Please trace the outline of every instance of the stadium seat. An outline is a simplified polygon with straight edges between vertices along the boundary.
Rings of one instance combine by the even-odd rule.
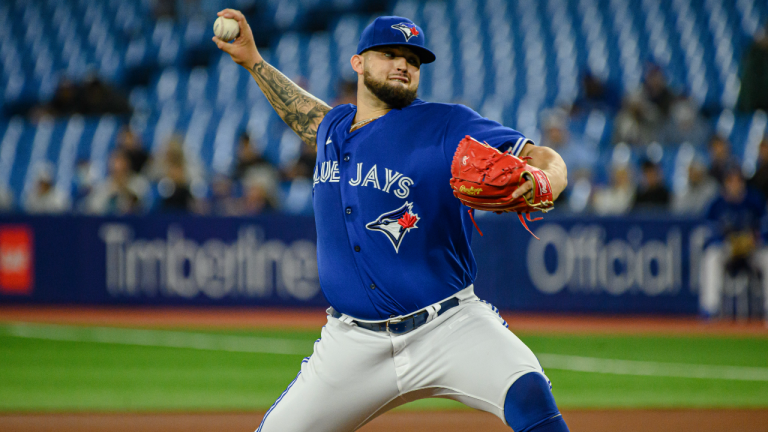
[[[732,113],[738,97],[740,63],[751,38],[768,17],[768,3],[754,0],[642,0],[634,3],[621,0],[396,0],[387,13],[410,17],[427,31],[429,47],[437,54],[437,61],[421,71],[420,97],[439,102],[462,102],[535,138],[541,137],[539,111],[572,101],[579,95],[579,76],[587,70],[626,93],[639,87],[647,61],[660,64],[674,89],[690,95],[700,106],[716,113],[711,125],[726,132],[746,167],[754,163],[755,137],[765,129],[762,115],[746,116]],[[286,129],[248,74],[208,43],[214,14],[229,3],[218,0],[200,6],[206,17],[154,18],[151,1],[87,0],[38,1],[11,0],[0,3],[0,109],[18,103],[32,104],[52,98],[61,77],[80,80],[93,70],[110,83],[128,86],[144,142],[156,151],[174,131],[189,137],[190,149],[210,172],[223,172],[231,167],[234,141],[240,131],[249,130],[268,156],[276,164],[292,152]],[[337,14],[325,32],[307,33],[301,30],[309,15],[342,7],[358,12],[354,2],[244,0],[236,6],[258,11],[273,29],[269,47],[260,47],[265,58],[291,78],[298,78],[312,93],[329,102],[335,99],[339,79],[356,80],[348,60],[355,52],[361,30],[374,18],[354,12]],[[103,177],[108,156],[119,122],[113,118],[73,120],[35,125],[0,116],[4,150],[0,149],[0,181],[7,181],[17,195],[27,188],[33,165],[46,158],[56,165],[63,185],[72,174],[72,154],[89,157]],[[612,114],[590,114],[572,122],[574,131],[597,143],[603,160],[611,159]],[[680,150],[666,148],[662,159],[668,179],[679,177]],[[597,166],[595,178],[606,178],[605,167]]]

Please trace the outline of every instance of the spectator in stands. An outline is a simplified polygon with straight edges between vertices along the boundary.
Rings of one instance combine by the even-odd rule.
[[[587,145],[583,140],[573,137],[568,128],[568,116],[566,111],[561,109],[554,109],[544,113],[542,145],[549,147],[557,151],[561,156],[565,162],[568,169],[568,180],[569,184],[575,184],[577,180],[585,178],[591,180],[591,172],[593,167],[597,161],[598,155],[597,148]]]
[[[721,184],[723,183],[724,172],[728,166],[738,164],[736,157],[732,154],[730,142],[726,138],[719,134],[715,134],[710,139],[708,148],[709,152],[710,162],[709,174]]]
[[[726,234],[734,230],[750,229],[758,233],[761,229],[760,222],[766,211],[765,206],[765,201],[760,194],[749,188],[743,177],[740,166],[732,164],[725,168],[720,197],[709,207],[707,219],[718,222],[719,233]],[[742,215],[736,217],[728,216],[727,213],[733,211]]]
[[[593,208],[595,212],[600,215],[617,215],[626,214],[630,210],[635,199],[636,189],[632,180],[631,172],[629,167],[625,165],[614,165],[612,172],[610,185],[606,188],[598,188],[593,195]]]
[[[749,181],[749,186],[760,192],[767,201],[768,199],[768,135],[763,137],[759,147],[757,165],[756,171],[752,178]]]
[[[702,266],[700,304],[702,314],[708,317],[717,316],[720,312],[724,278],[727,270],[733,274],[745,269],[761,268],[764,275],[768,274],[767,252],[757,253],[765,236],[766,202],[758,192],[748,188],[738,164],[729,164],[724,171],[720,196],[712,202],[707,212],[707,220],[711,223],[715,238],[713,244],[705,250]]]
[[[204,169],[199,160],[192,158],[188,158],[184,148],[182,135],[176,133],[171,136],[156,158],[150,158],[146,167],[145,171],[151,180],[157,182],[168,176],[168,172],[171,165],[180,165],[184,167],[184,172],[187,182],[197,179],[201,179],[205,178]]]
[[[622,108],[615,119],[613,143],[623,142],[633,145],[645,145],[660,139],[659,131],[667,121],[673,103],[677,98],[668,85],[662,69],[657,65],[651,64],[646,69],[642,87],[625,98]]]
[[[284,170],[284,178],[287,180],[291,180],[303,178],[304,179],[312,179],[315,167],[316,159],[316,151],[312,148],[302,143],[301,148],[301,153],[297,161],[291,166]]]
[[[642,88],[643,97],[648,100],[659,113],[662,119],[669,116],[671,107],[677,97],[674,92],[670,89],[663,71],[659,65],[653,64],[649,64],[646,68]]]
[[[124,126],[117,135],[117,147],[121,149],[128,158],[130,162],[130,169],[135,173],[141,173],[148,161],[150,156],[148,152],[143,147],[139,138],[132,130],[129,126]]]
[[[275,178],[277,177],[277,170],[263,157],[254,141],[247,133],[243,133],[239,138],[234,172],[232,177],[237,180],[242,180],[250,170],[257,170],[270,171]]]
[[[28,115],[35,124],[45,117],[63,117],[82,112],[83,110],[83,103],[80,97],[80,88],[75,82],[70,79],[65,77],[60,79],[52,98],[49,102],[37,104],[29,109]]]
[[[754,40],[743,59],[742,64],[742,73],[739,99],[737,105],[740,110],[747,112],[752,112],[758,110],[768,111],[768,21],[765,26],[756,33]]]
[[[86,158],[80,158],[76,163],[74,182],[74,210],[79,213],[88,213],[89,198],[93,192],[94,182],[94,174],[91,168],[90,160]]]
[[[131,115],[132,109],[126,96],[116,89],[104,82],[96,74],[90,74],[83,84],[80,97],[83,105],[81,113],[85,115],[102,115],[106,114],[125,115]]]
[[[233,176],[235,180],[239,181],[243,191],[240,207],[240,211],[246,214],[257,214],[263,211],[278,208],[278,186],[280,179],[280,171],[260,154],[257,147],[247,134],[242,134],[238,146],[237,159]]]
[[[664,144],[676,144],[689,143],[696,147],[703,147],[711,135],[711,128],[707,121],[702,117],[698,109],[692,100],[686,97],[680,97],[673,102],[670,108],[670,113],[661,131],[659,138],[660,142]]]
[[[670,201],[670,194],[668,189],[665,184],[663,174],[659,165],[649,160],[644,160],[641,165],[642,180],[636,194],[633,206],[633,211],[658,211],[665,210],[669,207]]]
[[[110,157],[109,166],[109,176],[103,183],[95,187],[87,199],[87,204],[86,208],[88,213],[104,215],[106,214],[113,215],[142,214],[145,210],[144,195],[148,186],[144,185],[146,181],[134,175],[131,169],[129,156],[122,150],[117,148]]]
[[[62,78],[59,82],[51,101],[47,103],[37,107],[32,110],[32,115],[33,119],[38,119],[47,115],[54,116],[69,116],[83,111],[83,104],[80,95],[80,88],[75,82],[67,78]]]
[[[627,96],[623,101],[621,109],[615,118],[613,136],[612,140],[614,144],[623,142],[633,146],[645,145],[657,140],[657,132],[661,124],[661,121],[658,113],[648,101],[643,98],[641,92],[636,92]]]
[[[74,114],[93,115],[113,114],[120,115],[129,115],[133,112],[126,96],[116,89],[103,82],[96,74],[90,74],[82,85],[65,78],[61,79],[51,101],[32,110],[31,114],[33,118],[39,118],[45,115],[56,116],[69,116]]]
[[[24,204],[24,211],[31,214],[56,214],[63,213],[69,210],[69,201],[66,195],[54,187],[53,180],[53,168],[50,163],[46,163],[37,167],[35,184],[32,191],[30,191]]]
[[[170,159],[167,164],[166,176],[161,179],[158,184],[158,193],[161,199],[158,210],[162,213],[186,213],[193,210],[194,198],[190,190],[183,159]]]
[[[243,213],[242,204],[234,194],[234,186],[232,181],[228,176],[220,175],[215,175],[211,183],[212,196],[210,202],[210,213],[217,216],[238,216]]]
[[[706,167],[703,161],[699,159],[694,159],[688,168],[688,181],[686,187],[681,190],[677,191],[673,194],[672,211],[677,214],[697,215],[695,216],[703,215],[708,208],[710,203],[718,196],[719,190],[718,182],[708,174]]]
[[[620,92],[610,87],[589,71],[582,73],[580,95],[573,103],[571,111],[571,115],[575,116],[583,114],[587,114],[593,110],[600,110],[607,114],[611,115],[617,112],[621,104]]]
[[[244,215],[257,215],[266,212],[278,209],[277,188],[277,184],[272,176],[263,174],[265,172],[255,171],[250,171],[243,182],[244,191],[242,201],[242,210]]]
[[[297,161],[283,170],[283,178],[286,191],[282,207],[283,211],[294,214],[312,214],[313,210],[312,206],[313,174],[315,168],[316,156],[315,150],[302,143],[302,151],[300,156]]]
[[[189,187],[189,178],[187,175],[186,161],[181,143],[177,140],[171,140],[168,145],[163,163],[164,173],[157,185],[157,191],[160,196],[160,204],[157,209],[162,213],[186,213],[193,210],[194,198]]]

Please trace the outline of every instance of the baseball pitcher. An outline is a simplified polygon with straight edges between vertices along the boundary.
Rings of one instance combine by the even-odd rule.
[[[568,430],[551,394],[551,385],[535,355],[508,328],[496,309],[472,293],[477,269],[470,245],[474,224],[472,208],[530,216],[530,212],[547,211],[566,185],[566,166],[553,150],[537,146],[518,132],[483,117],[463,105],[425,102],[417,98],[421,66],[435,61],[435,55],[425,47],[425,32],[411,21],[401,17],[379,17],[364,30],[350,65],[358,75],[357,104],[332,107],[310,95],[262,59],[254,43],[251,29],[241,13],[227,8],[218,15],[238,20],[240,35],[230,44],[214,37],[215,44],[248,70],[280,117],[309,145],[317,149],[313,201],[318,236],[317,245],[320,286],[331,307],[313,354],[302,362],[300,372],[265,415],[257,432],[354,431],[394,407],[422,398],[437,397],[450,398],[477,409],[492,413],[517,432],[560,432]],[[515,260],[514,249],[506,252]]]

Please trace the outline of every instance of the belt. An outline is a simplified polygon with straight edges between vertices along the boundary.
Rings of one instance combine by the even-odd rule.
[[[429,314],[428,309],[405,317],[392,319],[380,322],[368,322],[352,320],[357,326],[369,330],[379,332],[385,331],[394,334],[402,334],[407,333],[415,329],[428,322]],[[436,316],[439,316],[448,310],[459,305],[459,299],[454,297],[440,303]],[[343,315],[334,309],[331,316],[335,318],[339,318]]]

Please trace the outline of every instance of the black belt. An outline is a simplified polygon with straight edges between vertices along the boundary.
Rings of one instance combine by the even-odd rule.
[[[369,330],[379,332],[385,331],[394,334],[403,334],[411,331],[426,323],[429,315],[428,311],[425,310],[396,320],[393,319],[381,322],[366,322],[355,320],[352,321],[359,327]],[[440,308],[436,315],[439,316],[448,310],[459,305],[459,299],[454,297],[440,303]],[[339,318],[343,315],[334,309],[331,316],[335,318]]]

